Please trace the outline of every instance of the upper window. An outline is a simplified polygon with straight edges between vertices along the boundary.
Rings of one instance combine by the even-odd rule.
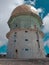
[[[40,27],[40,25],[37,18],[30,15],[22,15],[20,16],[15,17],[11,24],[11,28],[13,29],[14,28],[34,28],[35,23],[39,29]]]
[[[25,47],[25,51],[28,51],[30,49],[26,48]]]
[[[16,34],[13,36],[16,37]]]
[[[28,39],[25,39],[25,41],[28,41]]]
[[[14,32],[14,37],[16,37],[17,32]]]
[[[16,40],[13,41],[16,42]]]
[[[16,26],[17,28],[17,23]]]
[[[39,42],[39,40],[35,40],[38,42]]]
[[[28,31],[25,31],[26,34]]]
[[[13,33],[16,34],[17,34],[17,32]]]
[[[15,49],[16,53],[18,52],[17,48],[16,51]]]

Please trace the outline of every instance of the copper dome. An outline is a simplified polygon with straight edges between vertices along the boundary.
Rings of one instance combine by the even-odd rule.
[[[14,17],[21,15],[30,15],[36,17],[39,21],[40,25],[42,25],[42,21],[38,14],[37,15],[37,10],[34,9],[36,8],[31,9],[32,6],[31,5],[27,5],[23,4],[25,5],[21,5],[17,7],[14,9],[8,22],[8,24],[11,22]]]

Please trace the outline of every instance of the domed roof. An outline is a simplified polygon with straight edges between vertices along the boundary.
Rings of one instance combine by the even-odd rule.
[[[12,16],[15,16],[22,13],[28,13],[28,14],[32,12],[36,14],[37,14],[37,10],[33,7],[30,6],[32,5],[21,5],[17,7],[16,7],[12,13]]]
[[[8,22],[8,25],[12,20],[13,18],[19,15],[28,15],[26,14],[34,16],[38,19],[40,24],[42,24],[42,20],[41,19],[38,15],[38,13],[36,9],[30,5],[23,4],[25,5],[21,5],[17,7],[14,9]]]

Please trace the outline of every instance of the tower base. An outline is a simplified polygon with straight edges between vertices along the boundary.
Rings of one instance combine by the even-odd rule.
[[[25,60],[17,59],[0,59],[0,65],[49,65],[49,59],[48,58],[44,58],[42,59],[29,59],[27,60],[23,59]]]

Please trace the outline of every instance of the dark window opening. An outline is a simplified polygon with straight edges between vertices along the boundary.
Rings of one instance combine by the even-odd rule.
[[[16,40],[13,41],[16,42]]]
[[[18,52],[17,48],[16,50],[16,54]]]
[[[38,42],[40,40],[35,40]]]
[[[25,51],[26,51],[30,50],[26,48]]]
[[[17,32],[13,33],[16,34],[17,34]]]
[[[16,26],[17,28],[17,23]]]
[[[26,34],[28,31],[25,31]]]
[[[6,55],[3,56],[6,57]]]
[[[6,57],[6,55],[0,54],[0,58]]]
[[[28,39],[25,39],[25,41],[28,41]]]
[[[16,37],[16,35],[13,36]]]

